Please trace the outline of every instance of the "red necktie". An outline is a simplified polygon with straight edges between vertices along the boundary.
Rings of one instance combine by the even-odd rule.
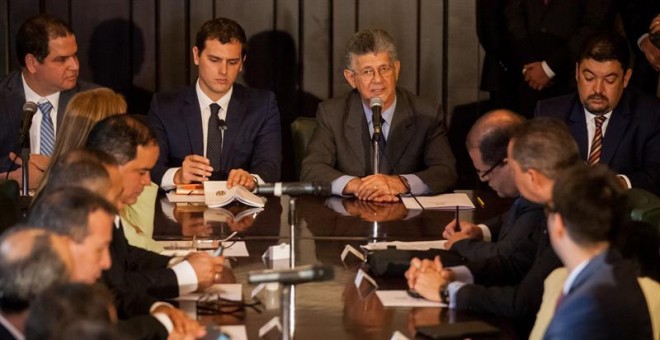
[[[603,138],[602,127],[603,124],[607,118],[603,115],[599,115],[595,117],[595,123],[596,127],[587,164],[590,165],[594,165],[598,163],[600,159],[602,151],[602,142]]]

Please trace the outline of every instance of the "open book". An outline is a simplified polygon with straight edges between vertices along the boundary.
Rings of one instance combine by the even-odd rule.
[[[259,207],[248,207],[239,211],[231,212],[237,209],[227,209],[220,207],[212,209],[208,209],[204,211],[204,221],[222,222],[226,222],[228,220],[232,220],[235,222],[241,221],[244,217],[251,216],[255,218],[258,213],[264,210],[263,208]]]
[[[226,181],[207,181],[203,183],[204,185],[204,190],[205,202],[207,206],[212,208],[224,206],[234,201],[237,201],[247,205],[263,208],[264,206],[264,201],[258,196],[254,194],[244,187],[239,185],[235,186],[230,189],[227,188]]]

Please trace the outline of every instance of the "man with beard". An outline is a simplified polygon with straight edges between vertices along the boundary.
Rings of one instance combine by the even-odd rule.
[[[660,194],[660,100],[633,91],[628,85],[632,72],[628,47],[624,38],[614,34],[607,33],[594,36],[587,40],[583,46],[576,68],[577,94],[559,97],[539,102],[536,108],[536,116],[548,116],[558,118],[566,122],[578,144],[581,158],[591,165],[605,164],[618,173],[619,182],[627,188],[636,187]]]

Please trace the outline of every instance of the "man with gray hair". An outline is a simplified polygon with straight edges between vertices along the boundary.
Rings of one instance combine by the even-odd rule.
[[[335,195],[353,195],[359,199],[386,202],[397,201],[399,194],[425,194],[448,191],[456,182],[455,160],[448,143],[441,110],[404,89],[397,87],[397,83],[400,67],[395,44],[391,36],[383,30],[371,29],[355,33],[346,46],[344,77],[354,90],[347,94],[321,103],[317,111],[317,126],[307,148],[306,156],[302,163],[301,180],[329,182]],[[374,130],[370,103],[376,97],[382,101],[382,139],[379,150],[382,157],[378,169],[373,169],[371,144],[370,140]]]
[[[24,328],[28,313],[30,301],[42,292],[53,285],[68,282],[70,273],[74,265],[72,256],[68,249],[69,238],[60,236],[43,229],[17,226],[6,231],[0,238],[0,339],[24,339]]]

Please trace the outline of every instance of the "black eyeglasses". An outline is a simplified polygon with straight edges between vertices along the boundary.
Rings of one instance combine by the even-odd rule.
[[[477,172],[478,176],[482,179],[485,179],[490,173],[498,167],[505,164],[506,162],[506,158],[504,158],[500,160],[483,173],[479,170],[477,168]]]

